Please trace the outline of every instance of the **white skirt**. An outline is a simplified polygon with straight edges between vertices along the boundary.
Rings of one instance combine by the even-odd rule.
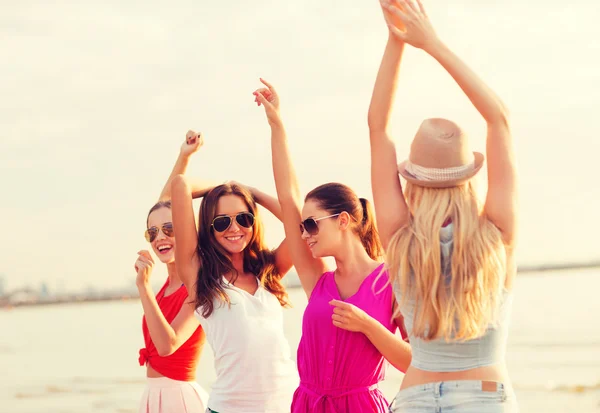
[[[142,397],[139,410],[139,413],[205,413],[208,396],[207,392],[195,381],[179,381],[164,377],[158,378],[147,378],[147,385]]]

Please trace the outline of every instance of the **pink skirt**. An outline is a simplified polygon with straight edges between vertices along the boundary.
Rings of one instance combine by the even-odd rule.
[[[205,413],[208,396],[207,392],[195,381],[179,381],[164,377],[158,378],[147,378],[147,385],[140,404],[139,413]]]

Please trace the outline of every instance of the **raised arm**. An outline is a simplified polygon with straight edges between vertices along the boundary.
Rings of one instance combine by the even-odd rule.
[[[408,29],[405,33],[392,26],[391,31],[399,39],[424,50],[440,63],[453,78],[487,123],[487,133],[486,150],[488,174],[488,190],[483,213],[502,231],[505,244],[512,246],[516,238],[517,226],[517,183],[515,159],[507,109],[497,95],[456,55],[438,38],[433,29],[423,6],[419,0],[416,4],[411,1],[399,0],[398,2],[402,10],[390,5],[386,6],[388,10],[400,18]]]
[[[171,197],[171,183],[174,177],[181,174],[181,175],[185,174],[188,166],[191,155],[195,153],[204,143],[202,134],[189,130],[186,134],[186,139],[181,146],[179,155],[170,175],[167,180],[159,197],[159,202],[169,200]]]
[[[382,244],[385,249],[395,232],[408,221],[409,216],[398,173],[396,150],[395,144],[389,134],[388,127],[397,85],[399,70],[405,42],[398,41],[390,32],[374,87],[368,114],[368,121],[370,136],[371,158],[371,180],[378,230]],[[386,16],[386,21],[393,20]]]
[[[277,198],[258,189],[254,187],[249,187],[250,190],[256,202],[262,206],[266,209],[272,214],[280,221],[284,220],[283,219],[281,208],[279,201]]]
[[[325,262],[319,258],[314,258],[307,245],[302,238],[299,228],[301,221],[301,204],[299,187],[289,151],[285,129],[279,113],[279,98],[275,89],[266,80],[260,79],[267,88],[261,88],[254,92],[258,104],[264,107],[271,130],[272,161],[277,194],[281,207],[287,246],[294,266],[299,276],[303,288],[309,298],[315,285],[319,278],[326,270]]]
[[[253,196],[257,202],[274,215],[277,219],[283,223],[283,213],[278,199],[266,193],[265,193],[254,187],[250,187]],[[290,253],[289,244],[286,237],[274,251],[277,270],[282,277],[286,275],[293,265],[292,258]]]
[[[197,255],[198,243],[197,239],[198,235],[192,201],[192,189],[183,175],[178,175],[173,178],[171,191],[172,203],[172,215],[175,243],[175,256],[178,274],[186,287],[189,295],[192,300],[196,298],[195,291],[195,286],[200,263],[199,259]]]
[[[218,184],[201,179],[192,177],[188,177],[187,180],[193,199],[197,199],[203,197],[214,188]]]
[[[512,246],[516,239],[517,225],[517,212],[518,204],[516,164],[512,136],[509,123],[508,112],[504,105],[491,89],[449,49],[444,44],[440,43],[431,49],[431,55],[442,64],[451,75],[486,121],[487,125],[486,151],[488,179],[488,190],[484,207],[484,214],[501,230],[505,244]]]

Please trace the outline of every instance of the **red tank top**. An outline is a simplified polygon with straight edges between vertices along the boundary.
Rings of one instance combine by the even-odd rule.
[[[139,362],[141,367],[147,363],[156,371],[164,376],[174,380],[187,381],[195,381],[196,369],[201,351],[205,340],[205,335],[200,325],[186,342],[181,345],[175,352],[168,356],[164,357],[159,356],[156,348],[150,336],[145,316],[143,318],[142,327],[145,345],[139,352]],[[175,292],[165,297],[164,294],[168,284],[168,279],[156,296],[159,307],[168,322],[171,323],[179,312],[184,304],[188,299],[188,294],[186,289],[183,285]]]

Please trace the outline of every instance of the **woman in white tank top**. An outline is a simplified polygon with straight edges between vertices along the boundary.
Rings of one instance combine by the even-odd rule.
[[[175,253],[180,276],[196,306],[196,315],[205,331],[207,340],[213,350],[217,377],[210,394],[207,411],[221,413],[236,413],[289,412],[292,397],[299,381],[288,343],[284,335],[282,307],[287,305],[287,295],[281,280],[292,266],[285,240],[273,252],[265,246],[262,223],[258,215],[257,201],[280,219],[280,208],[277,199],[235,183],[220,185],[211,190],[202,200],[197,229],[192,204],[192,189],[184,176],[177,176],[172,181],[172,210],[175,239]]]

